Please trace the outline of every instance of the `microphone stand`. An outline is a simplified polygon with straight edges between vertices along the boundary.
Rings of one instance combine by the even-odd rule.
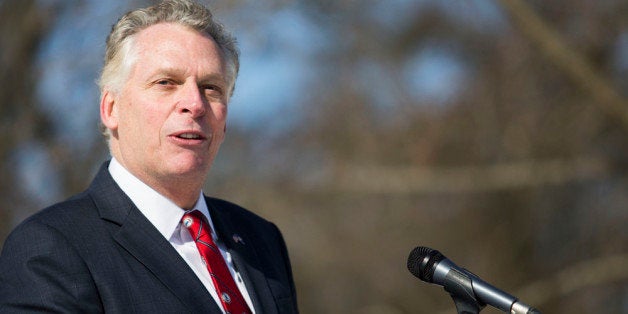
[[[473,291],[472,282],[470,278],[464,274],[452,269],[447,276],[449,280],[445,281],[444,288],[451,296],[455,304],[458,314],[478,314],[487,305],[477,300]]]
[[[446,277],[444,288],[451,296],[455,304],[458,314],[478,314],[487,305],[476,297],[477,293],[482,290],[482,280],[476,277],[475,290],[472,277],[464,272],[468,270],[463,269],[460,271],[456,269],[450,269]],[[510,300],[514,298],[515,302],[509,306],[493,304],[496,308],[514,314],[542,314],[539,310],[530,307],[518,301],[513,297],[503,292],[493,293],[492,297],[497,298],[501,297],[503,302],[507,299]]]

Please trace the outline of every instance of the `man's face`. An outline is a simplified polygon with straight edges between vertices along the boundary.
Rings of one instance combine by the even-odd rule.
[[[112,96],[114,103],[111,110],[112,120],[104,123],[113,132],[112,151],[117,159],[131,172],[150,185],[181,181],[192,178],[203,181],[224,138],[229,93],[228,88],[225,62],[216,43],[209,37],[177,24],[157,24],[143,30],[136,35],[134,45],[137,59],[131,69],[128,79],[118,94]]]

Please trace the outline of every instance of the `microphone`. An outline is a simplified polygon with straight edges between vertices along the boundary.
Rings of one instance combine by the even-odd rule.
[[[415,276],[423,281],[443,286],[450,294],[454,300],[460,313],[477,313],[487,304],[506,312],[513,314],[541,314],[541,312],[522,303],[515,297],[485,282],[475,275],[465,269],[459,267],[439,252],[430,248],[424,247],[416,247],[409,255],[407,263],[408,270]]]

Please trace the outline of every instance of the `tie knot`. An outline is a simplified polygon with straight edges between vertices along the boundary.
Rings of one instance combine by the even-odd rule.
[[[195,223],[200,223],[200,222],[205,220],[205,218],[203,214],[198,210],[194,210],[188,212],[184,214],[181,220],[185,227],[188,227]]]
[[[189,230],[195,241],[201,238],[207,237],[211,237],[211,229],[209,226],[207,221],[202,213],[196,210],[184,214],[181,220],[183,226]]]

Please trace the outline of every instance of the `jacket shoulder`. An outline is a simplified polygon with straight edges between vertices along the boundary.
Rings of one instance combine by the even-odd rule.
[[[95,209],[95,204],[87,192],[83,192],[68,199],[45,208],[37,212],[20,223],[16,229],[18,229],[22,226],[34,223],[40,223],[58,229],[65,229],[64,227],[76,228],[76,224],[81,220],[98,217]]]
[[[226,215],[230,217],[235,218],[244,219],[253,223],[265,225],[270,225],[274,226],[274,224],[266,219],[251,211],[241,206],[226,200],[218,198],[205,196],[206,201],[208,208],[212,211],[216,211],[221,213],[221,215]]]

